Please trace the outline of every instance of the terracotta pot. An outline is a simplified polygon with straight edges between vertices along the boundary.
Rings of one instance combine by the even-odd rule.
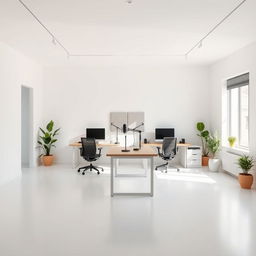
[[[251,174],[241,173],[240,173],[238,178],[241,188],[247,189],[251,189],[251,187],[253,183],[253,176]]]
[[[53,155],[48,155],[50,156],[44,156],[42,157],[42,161],[45,167],[46,166],[51,166],[53,162],[54,158]]]
[[[213,172],[218,172],[220,168],[221,164],[221,160],[220,159],[212,158],[210,158],[208,163],[209,165],[209,170]]]
[[[209,157],[207,156],[202,156],[202,166],[208,166]]]

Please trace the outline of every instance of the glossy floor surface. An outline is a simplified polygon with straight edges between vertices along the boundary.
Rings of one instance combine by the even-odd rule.
[[[109,168],[105,168],[105,173],[100,175],[88,172],[85,176],[80,175],[67,166],[54,166],[54,167],[23,170],[22,177],[0,187],[0,256],[92,256],[96,255],[119,256],[158,256],[170,255],[175,256],[250,256],[256,255],[256,191],[241,190],[235,178],[223,173],[210,173],[206,170],[197,169],[193,170],[183,170],[179,173],[171,170],[166,174],[155,172],[155,197],[110,197],[110,183]]]

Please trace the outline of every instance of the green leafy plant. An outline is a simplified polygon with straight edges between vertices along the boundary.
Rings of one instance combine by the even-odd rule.
[[[208,146],[209,151],[212,155],[212,156],[214,159],[216,154],[220,149],[220,140],[218,136],[216,135],[212,136],[214,135],[209,135],[209,136],[207,140],[207,148]]]
[[[202,152],[203,156],[207,157],[209,155],[209,151],[207,147],[207,141],[209,137],[209,131],[207,130],[205,130],[205,124],[202,122],[198,122],[196,126],[198,131],[200,132],[197,135],[201,138],[202,146]]]
[[[47,124],[46,129],[47,130],[42,130],[44,129],[40,128],[40,133],[38,143],[43,150],[44,150],[44,154],[45,156],[49,156],[51,155],[51,151],[52,147],[55,147],[54,143],[55,144],[57,140],[55,137],[56,136],[57,136],[60,129],[60,128],[57,129],[53,131],[54,123],[52,120]]]
[[[241,156],[238,160],[238,163],[237,163],[240,168],[242,169],[243,173],[248,174],[248,173],[254,165],[254,161],[253,157],[246,155]]]
[[[232,136],[231,136],[227,138],[229,139],[228,140],[230,147],[233,147],[234,146],[236,141],[236,137]]]

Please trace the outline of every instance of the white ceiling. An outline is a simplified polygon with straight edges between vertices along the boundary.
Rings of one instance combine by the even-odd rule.
[[[101,59],[114,59],[131,58],[150,58],[166,59],[165,61],[180,60],[184,61],[184,57],[173,57],[164,55],[183,55],[226,15],[242,1],[239,0],[134,0],[130,5],[124,0],[23,0],[28,6],[63,44],[71,54],[123,55],[119,57],[83,57],[82,59],[93,61]],[[4,41],[44,64],[61,64],[66,58],[65,52],[58,46],[54,46],[51,42],[51,38],[17,0],[0,0],[0,40]],[[256,0],[248,0],[245,4],[240,8],[223,24],[203,42],[203,48],[193,50],[188,60],[193,63],[210,64],[255,41],[256,41],[256,20],[255,16]],[[133,55],[160,55],[157,57],[137,57]]]

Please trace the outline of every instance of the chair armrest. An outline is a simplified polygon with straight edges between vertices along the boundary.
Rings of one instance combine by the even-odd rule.
[[[160,151],[160,147],[158,145],[157,148],[159,157],[161,155]]]
[[[100,147],[98,148],[99,152],[99,155],[101,155],[102,147]]]

